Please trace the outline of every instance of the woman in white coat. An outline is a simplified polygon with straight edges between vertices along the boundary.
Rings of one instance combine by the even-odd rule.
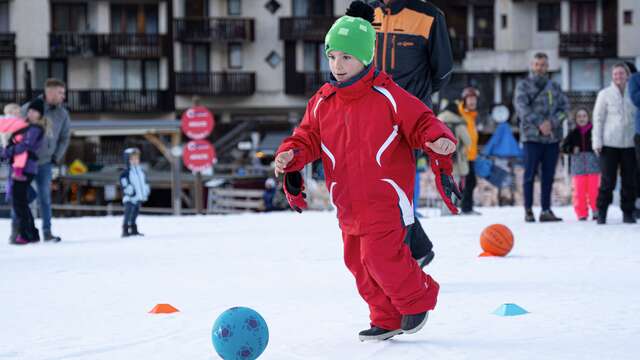
[[[620,170],[622,187],[621,188],[621,208],[624,214],[623,219],[624,223],[635,223],[634,211],[636,194],[635,179],[636,168],[634,142],[635,115],[637,110],[631,101],[627,87],[630,72],[626,64],[620,63],[615,65],[612,69],[612,84],[599,92],[594,109],[593,130],[592,144],[594,151],[600,155],[601,181],[597,202],[598,212],[598,224],[606,224],[607,207],[611,204],[616,183],[618,170]]]

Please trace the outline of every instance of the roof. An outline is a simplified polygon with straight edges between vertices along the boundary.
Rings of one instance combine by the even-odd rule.
[[[181,122],[177,120],[73,120],[71,123],[71,131],[73,136],[118,136],[135,135],[158,134],[172,134],[180,132],[180,126]]]

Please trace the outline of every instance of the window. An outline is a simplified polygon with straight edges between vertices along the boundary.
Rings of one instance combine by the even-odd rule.
[[[67,65],[65,60],[57,60],[39,59],[35,61],[35,84],[32,84],[34,89],[43,89],[45,83],[47,79],[52,78],[56,78],[62,80],[66,83],[67,81]]]
[[[333,1],[317,0],[293,0],[293,16],[312,16],[333,15]]]
[[[597,6],[596,2],[571,2],[571,33],[596,33],[596,10]]]
[[[182,57],[182,71],[189,72],[209,72],[209,46],[204,44],[186,44],[183,46]]]
[[[633,11],[631,10],[625,10],[623,14],[624,22],[625,25],[633,25]]]
[[[13,60],[0,60],[0,90],[14,90],[14,65]]]
[[[228,0],[228,15],[241,15],[241,0]]]
[[[159,89],[159,62],[156,60],[135,60],[111,59],[111,86],[113,89],[128,90],[155,90]]]
[[[185,17],[208,17],[208,0],[185,0]]]
[[[0,1],[0,32],[8,33],[10,29],[9,10],[9,6],[8,2],[4,1]]]
[[[140,33],[155,34],[159,32],[158,6],[154,4],[139,4],[135,5],[123,4],[113,4],[111,7],[111,31],[115,33]]]
[[[237,69],[242,68],[243,64],[242,53],[242,44],[238,43],[229,43],[228,48],[228,67],[231,69]]]
[[[326,72],[330,71],[329,66],[328,60],[324,52],[324,43],[310,42],[305,42],[303,52],[303,72]]]
[[[538,3],[538,31],[560,31],[560,3]]]
[[[83,32],[88,29],[87,20],[87,8],[85,4],[64,4],[54,3],[52,10],[52,28],[54,32]]]
[[[577,59],[571,61],[570,68],[570,72],[571,76],[570,83],[571,90],[576,91],[596,91],[601,89],[602,80],[601,79],[601,67],[599,59]]]
[[[506,14],[502,14],[501,17],[501,25],[502,29],[506,29],[508,27],[508,23],[507,19],[508,19]]]

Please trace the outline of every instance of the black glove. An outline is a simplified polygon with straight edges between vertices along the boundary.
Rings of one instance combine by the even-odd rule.
[[[55,156],[52,156],[51,161],[51,162],[54,166],[58,166],[58,164],[59,166],[58,161]]]
[[[286,198],[291,208],[300,213],[307,208],[306,195],[303,191],[305,190],[304,181],[300,172],[297,171],[285,173],[284,178],[284,184],[283,189],[285,193]]]

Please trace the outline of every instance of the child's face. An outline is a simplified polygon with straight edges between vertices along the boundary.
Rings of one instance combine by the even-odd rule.
[[[364,68],[364,64],[353,56],[338,50],[333,50],[328,53],[329,63],[332,74],[340,83],[350,79],[361,72]]]
[[[588,124],[589,122],[589,116],[587,112],[583,110],[579,110],[576,114],[576,123],[581,126],[584,126]]]
[[[131,154],[129,160],[130,164],[135,166],[140,164],[140,156],[137,154]]]
[[[41,116],[41,113],[38,111],[33,109],[29,109],[27,113],[27,117],[30,123],[35,123],[40,120]]]

